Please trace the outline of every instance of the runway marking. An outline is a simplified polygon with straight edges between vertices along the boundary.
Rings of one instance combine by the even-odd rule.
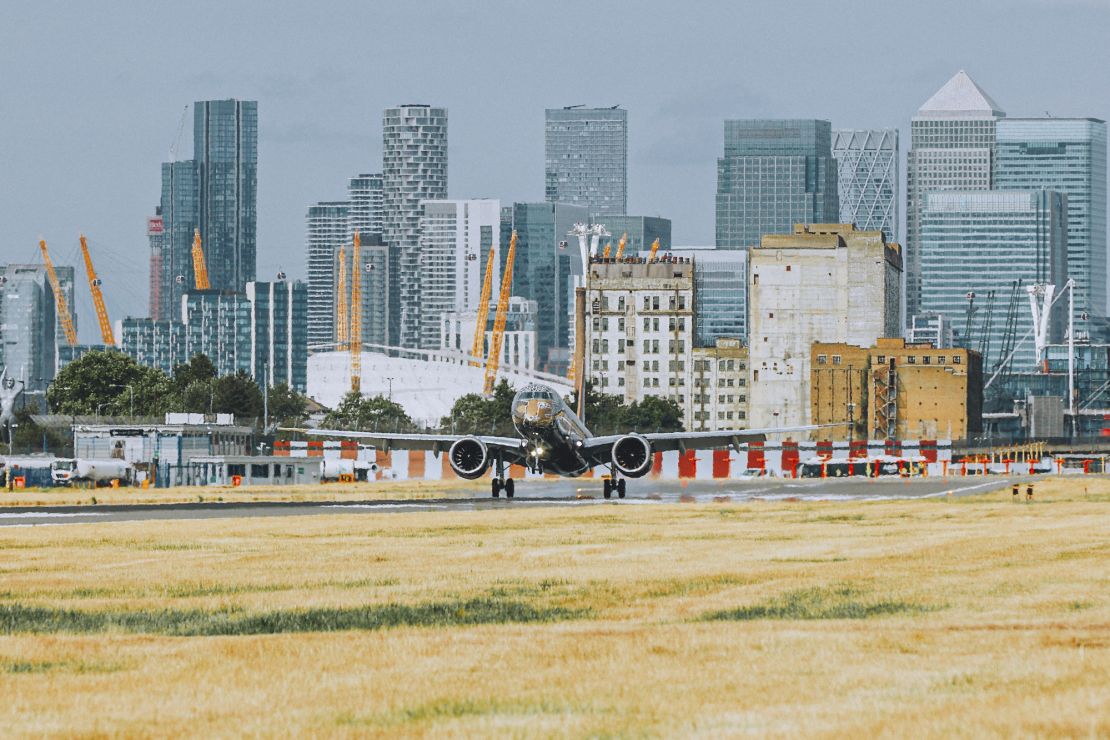
[[[971,491],[983,488],[990,487],[1002,488],[1010,482],[1009,478],[997,481],[990,481],[974,486],[970,486],[962,488],[945,491],[942,495],[953,494],[959,494],[967,491]]]
[[[108,512],[67,512],[63,513],[55,512],[20,512],[16,513],[0,513],[0,519],[9,518],[48,518],[55,517],[59,518],[82,517],[90,517],[107,516]]]

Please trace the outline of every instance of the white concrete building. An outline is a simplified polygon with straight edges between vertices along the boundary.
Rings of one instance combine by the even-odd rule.
[[[506,329],[503,337],[501,362],[502,366],[532,370],[536,370],[538,363],[536,321],[538,310],[537,302],[514,296],[510,298],[506,320]],[[441,320],[440,349],[467,354],[471,352],[478,318],[476,310],[444,313]],[[487,317],[487,325],[481,351],[483,357],[488,355],[496,309],[496,302],[491,302]]]

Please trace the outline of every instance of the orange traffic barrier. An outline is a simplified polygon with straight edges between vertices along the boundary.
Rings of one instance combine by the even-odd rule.
[[[242,476],[236,475],[231,477],[231,485],[234,487],[239,487],[242,483]]]
[[[15,488],[25,488],[26,480],[24,476],[17,476],[13,478],[13,484]]]

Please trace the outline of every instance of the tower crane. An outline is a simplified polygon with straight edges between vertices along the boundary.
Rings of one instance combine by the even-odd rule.
[[[352,265],[350,346],[351,356],[351,391],[360,392],[361,382],[362,327],[361,307],[361,280],[362,266],[360,262],[360,235],[356,229],[353,236]]]
[[[109,320],[101,289],[101,281],[96,275],[87,245],[87,240],[84,235],[80,235],[80,243],[85,265],[92,298],[97,316],[104,346],[115,347],[114,333]]]
[[[657,238],[653,241],[648,259],[649,263],[655,260],[658,251],[660,247],[660,240]]]
[[[506,259],[490,346],[486,367],[484,387],[484,394],[488,396],[492,395],[500,362],[500,357],[507,318],[508,307],[511,290],[513,267],[518,233],[514,230],[511,237],[509,249]]]
[[[195,286],[196,290],[208,290],[210,286],[204,255],[202,247],[199,228],[194,230],[194,239],[192,247],[192,257],[194,270]]]
[[[472,345],[471,354],[474,359],[470,361],[470,366],[478,367],[482,358],[482,354],[486,324],[488,319],[489,305],[492,288],[493,272],[496,258],[495,247],[491,245],[484,276],[477,312],[477,318],[474,337]]]
[[[619,262],[621,259],[627,243],[627,232],[623,233],[619,242],[617,251],[615,257],[615,259]]]
[[[46,268],[48,277],[55,299],[56,311],[69,345],[77,345],[77,336],[70,312],[53,264],[48,252],[45,240],[40,240],[39,244]]]
[[[338,278],[336,316],[337,320],[336,327],[336,335],[337,349],[341,351],[347,349],[349,322],[348,314],[347,267],[345,245],[341,244],[338,253]]]
[[[609,259],[611,252],[611,248],[612,246],[611,241],[607,242],[603,252],[603,259]]]

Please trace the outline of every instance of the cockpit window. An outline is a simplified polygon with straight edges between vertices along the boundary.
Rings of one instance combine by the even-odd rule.
[[[549,391],[532,389],[534,390],[525,390],[521,392],[520,396],[522,400],[537,399],[552,400],[553,394]]]

